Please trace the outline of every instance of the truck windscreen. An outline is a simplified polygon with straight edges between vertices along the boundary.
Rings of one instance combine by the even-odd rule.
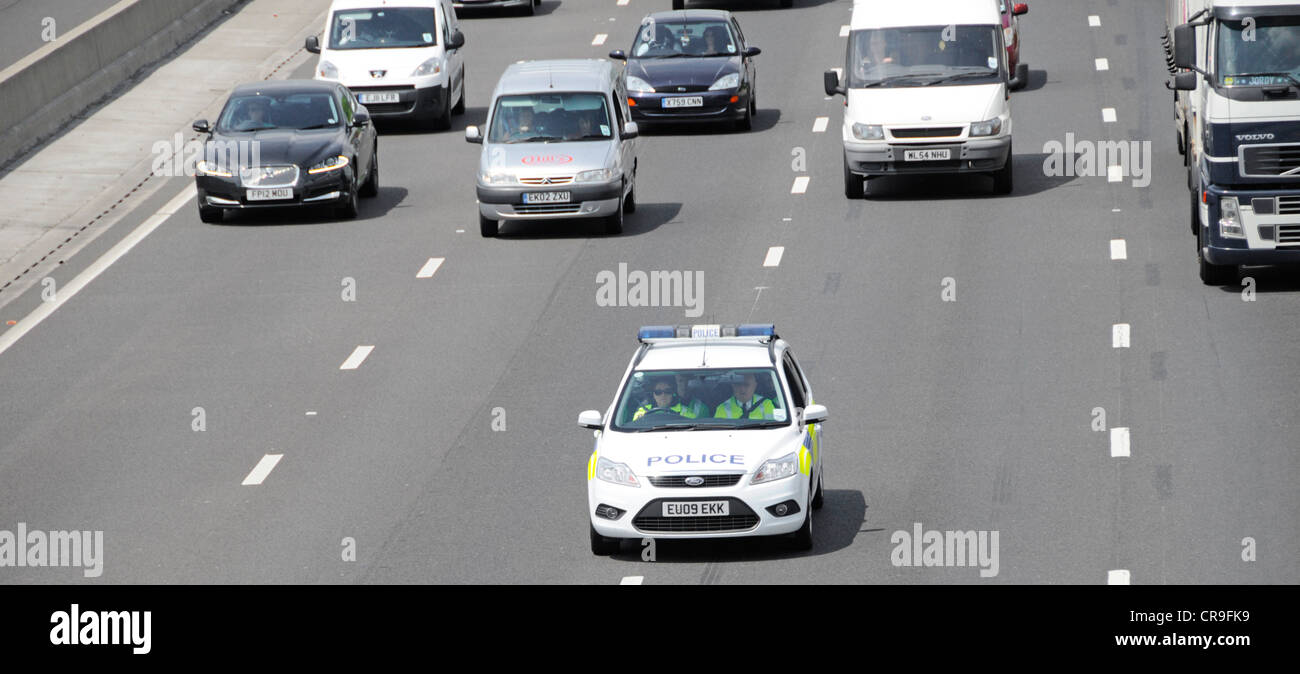
[[[1220,21],[1216,42],[1216,76],[1219,84],[1226,86],[1259,86],[1300,85],[1300,17],[1263,17],[1239,21]]]

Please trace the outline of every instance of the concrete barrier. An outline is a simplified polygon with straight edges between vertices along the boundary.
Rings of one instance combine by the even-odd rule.
[[[247,0],[123,0],[71,31],[0,72],[0,168],[53,135],[88,108],[103,99],[149,65],[159,61]]]

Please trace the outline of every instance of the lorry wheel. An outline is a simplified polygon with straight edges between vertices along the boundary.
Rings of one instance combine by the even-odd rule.
[[[846,155],[843,161],[844,183],[845,196],[849,199],[861,199],[865,197],[864,178],[850,171]]]
[[[1209,263],[1203,256],[1203,243],[1198,235],[1198,247],[1197,254],[1199,265],[1200,277],[1205,285],[1214,286],[1221,286],[1226,285],[1234,281],[1237,274],[1237,265],[1218,265]]]
[[[1199,218],[1199,190],[1192,190],[1190,193],[1190,216],[1189,221],[1191,232],[1194,236],[1199,236],[1200,225]]]

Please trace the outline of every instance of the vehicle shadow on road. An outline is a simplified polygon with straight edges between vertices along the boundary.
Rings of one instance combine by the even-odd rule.
[[[682,204],[678,202],[638,203],[636,213],[624,215],[623,233],[616,235],[604,234],[603,224],[598,218],[579,218],[546,221],[528,220],[507,221],[500,223],[498,239],[579,238],[624,237],[646,234],[671,221],[679,214]]]
[[[677,123],[657,123],[640,126],[643,137],[671,136],[730,135],[743,135],[766,131],[775,127],[781,119],[781,111],[777,108],[759,108],[752,120],[752,130],[746,131],[733,128],[729,122]]]
[[[743,4],[732,1],[708,0],[687,0],[686,9],[724,9],[738,14],[753,11],[782,10],[779,0],[759,0]],[[792,10],[805,9],[831,3],[838,0],[795,0]]]
[[[867,507],[863,494],[860,490],[825,489],[823,509],[814,511],[814,548],[810,551],[795,551],[790,549],[789,538],[781,536],[692,540],[664,539],[655,541],[655,563],[741,562],[777,560],[829,554],[849,547],[861,531]],[[642,561],[643,548],[640,541],[633,540],[624,543],[613,559],[624,561]]]
[[[384,186],[381,181],[379,193],[375,198],[363,198],[359,200],[360,205],[357,217],[351,220],[340,220],[333,215],[331,208],[322,206],[311,208],[298,207],[290,208],[261,209],[227,214],[220,225],[233,226],[274,226],[297,225],[317,225],[338,222],[359,222],[383,218],[391,210],[403,202],[409,192],[405,187]]]
[[[1220,291],[1227,294],[1240,295],[1248,288],[1245,279],[1253,279],[1253,288],[1256,294],[1290,293],[1300,292],[1300,266],[1273,266],[1271,267],[1244,267],[1237,278],[1232,282],[1223,286],[1218,286]]]
[[[393,119],[385,120],[375,120],[376,128],[381,136],[437,135],[444,134],[450,134],[463,140],[464,130],[469,125],[482,125],[487,115],[487,106],[467,106],[465,112],[459,115],[453,114],[451,128],[442,130],[434,129],[428,121],[422,121]]]
[[[1016,153],[1013,158],[1014,166],[1014,188],[1011,194],[999,195],[992,192],[992,178],[986,175],[974,174],[942,174],[903,176],[887,176],[871,179],[867,184],[867,201],[913,201],[943,199],[964,199],[972,197],[1007,199],[1032,195],[1061,187],[1075,180],[1075,176],[1054,177],[1045,174],[1044,163],[1049,156],[1045,153],[1024,154]],[[1105,176],[1096,179],[1105,181]]]
[[[1034,91],[1044,88],[1048,79],[1048,73],[1044,70],[1035,70],[1031,68],[1028,74],[1028,81],[1024,88],[1012,92],[1013,100],[1016,94]]]
[[[490,18],[519,18],[524,19],[532,17],[523,15],[521,9],[513,7],[503,8],[475,8],[466,6],[455,10],[456,18],[461,19]],[[560,0],[543,0],[540,5],[534,7],[535,16],[543,16],[551,14],[560,8],[564,3]]]

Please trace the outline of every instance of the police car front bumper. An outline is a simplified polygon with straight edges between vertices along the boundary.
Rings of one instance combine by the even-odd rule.
[[[593,528],[602,536],[613,538],[670,538],[675,539],[743,537],[790,534],[802,526],[808,507],[809,476],[803,473],[766,483],[751,486],[752,473],[745,473],[733,487],[654,487],[649,478],[638,476],[641,487],[629,487],[594,478],[589,481],[589,514]],[[727,516],[664,516],[663,503],[720,502],[728,502]],[[694,475],[705,476],[719,474],[714,472],[668,474],[662,477]],[[619,515],[613,519],[604,515],[609,507],[618,509]],[[778,516],[771,510],[782,504],[786,506],[784,515]]]

